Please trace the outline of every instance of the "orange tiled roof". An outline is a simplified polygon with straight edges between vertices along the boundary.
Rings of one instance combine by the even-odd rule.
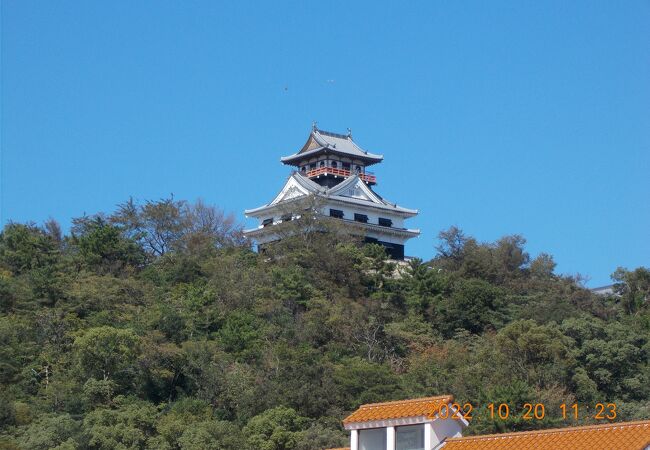
[[[523,450],[571,449],[576,450],[618,450],[622,449],[631,450],[643,450],[650,444],[650,419],[645,421],[612,423],[598,425],[562,428],[522,432],[451,438],[446,440],[443,450],[508,450],[512,449]]]
[[[415,399],[362,405],[361,407],[343,420],[343,424],[401,418],[425,416],[432,419],[442,404],[447,404],[453,401],[453,396],[449,395],[442,396],[421,398]]]

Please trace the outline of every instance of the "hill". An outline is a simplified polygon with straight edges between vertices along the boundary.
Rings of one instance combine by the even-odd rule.
[[[142,204],[126,201],[114,213],[80,217],[67,235],[52,221],[42,225],[9,223],[0,234],[0,449],[49,449],[318,449],[347,443],[339,420],[363,403],[450,393],[461,403],[470,403],[479,411],[504,402],[519,410],[526,403],[543,403],[548,411],[559,411],[561,403],[593,409],[597,403],[616,404],[616,420],[650,418],[650,270],[643,268],[615,272],[616,295],[600,297],[581,287],[579,278],[556,275],[551,255],[528,256],[522,236],[506,236],[493,243],[479,243],[456,228],[443,231],[434,257],[430,261],[412,260],[396,266],[377,245],[362,246],[333,225],[331,232],[289,233],[286,239],[259,255],[251,250],[235,220],[213,206],[166,199]],[[473,422],[470,432],[481,433],[567,425],[555,412],[542,420],[528,421],[515,414],[507,420]],[[593,423],[593,416],[584,415],[576,422]]]

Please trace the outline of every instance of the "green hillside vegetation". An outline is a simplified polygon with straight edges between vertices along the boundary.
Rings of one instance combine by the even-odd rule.
[[[650,270],[619,270],[613,275],[619,295],[600,298],[581,286],[579,277],[556,275],[551,255],[528,256],[523,236],[506,236],[493,243],[481,243],[456,228],[442,231],[432,261],[413,260],[399,267],[387,260],[380,246],[361,246],[331,223],[314,228],[314,232],[293,234],[261,255],[251,251],[234,219],[213,206],[168,199],[147,203],[126,202],[113,213],[78,218],[66,236],[54,221],[41,225],[9,223],[0,234],[0,449],[218,449],[307,450],[347,444],[341,420],[359,404],[448,393],[477,407],[468,434],[572,425],[577,422],[560,418],[559,405],[578,403],[583,411],[599,402],[617,403],[617,421],[650,418]],[[519,418],[523,403],[544,403],[548,416],[543,420],[526,421]],[[509,420],[486,420],[488,403],[508,403],[514,412]],[[586,415],[579,423],[593,423]]]

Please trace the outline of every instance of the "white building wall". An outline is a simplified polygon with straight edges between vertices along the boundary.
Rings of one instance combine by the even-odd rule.
[[[387,446],[386,450],[395,450],[395,428],[394,426],[390,426],[386,428],[387,436]]]
[[[324,203],[320,208],[321,215],[328,217],[330,214],[330,209],[336,209],[343,212],[345,220],[354,221],[354,213],[364,214],[368,216],[368,224],[377,225],[380,217],[392,220],[392,227],[385,227],[385,232],[381,229],[367,229],[364,235],[389,243],[404,245],[409,238],[395,235],[391,232],[391,228],[395,228],[399,229],[404,227],[404,217],[388,210],[379,210],[359,205],[348,205],[330,201]],[[258,213],[254,216],[259,220],[258,228],[262,228],[262,220],[273,218],[273,226],[282,222],[281,216],[288,211],[282,207],[282,202],[275,207],[270,209],[264,213]],[[255,237],[259,244],[264,244],[277,240],[280,236],[269,231],[262,236]]]
[[[432,441],[428,450],[436,446],[443,440],[450,437],[462,437],[463,422],[458,419],[448,418],[446,419],[438,419],[432,422],[431,423]]]
[[[392,220],[394,228],[404,228],[404,217],[388,210],[381,210],[372,208],[366,208],[360,205],[350,205],[350,206],[334,202],[327,202],[321,210],[322,214],[329,216],[329,209],[337,209],[343,211],[344,215],[344,219],[354,220],[354,213],[364,214],[368,216],[368,223],[377,225],[379,217],[390,219]]]
[[[351,450],[358,450],[358,431],[356,430],[351,430],[351,439],[350,446]]]
[[[437,444],[433,444],[434,435],[433,432],[432,424],[429,422],[425,424],[424,442],[424,446],[425,450],[431,450]]]
[[[421,417],[422,418],[398,419],[392,419],[375,422],[368,422],[346,425],[346,428],[351,429],[350,440],[350,446],[351,450],[358,450],[358,429],[385,429],[386,435],[386,450],[395,450],[395,446],[396,426],[423,424],[424,428],[424,440],[425,450],[431,450],[435,448],[444,440],[451,437],[461,437],[463,428],[467,424],[461,419],[456,419],[452,418],[431,420]]]
[[[408,239],[386,233],[381,233],[370,230],[366,231],[366,236],[372,238],[377,239],[384,242],[395,244],[399,244],[404,245]]]

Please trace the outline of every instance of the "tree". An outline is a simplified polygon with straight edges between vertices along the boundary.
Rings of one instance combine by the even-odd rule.
[[[255,357],[259,352],[262,334],[260,328],[260,323],[252,314],[244,312],[235,312],[227,317],[223,325],[218,332],[219,339],[226,351],[235,355],[244,360],[248,360]]]
[[[432,262],[434,266],[453,271],[466,278],[480,278],[493,283],[501,284],[508,280],[518,278],[525,275],[531,258],[524,248],[526,241],[524,237],[518,234],[505,236],[492,243],[479,243],[473,238],[467,236],[455,226],[438,234],[441,243],[437,248],[438,254]]]
[[[307,418],[299,416],[294,409],[281,406],[279,406],[268,410],[252,418],[248,423],[244,429],[244,435],[247,436],[247,443],[251,449],[262,450],[291,450],[296,449],[303,438],[304,432],[309,422]]]
[[[134,363],[139,351],[139,338],[133,331],[126,329],[119,329],[108,326],[104,326],[90,329],[75,339],[73,346],[82,372],[87,378],[94,378],[106,380],[111,379],[125,383],[130,379],[134,368]]]
[[[244,441],[244,437],[236,425],[231,422],[210,420],[201,422],[193,422],[191,426],[185,429],[185,430],[178,440],[178,445],[181,450],[240,450]]]
[[[400,389],[397,375],[391,371],[387,365],[368,362],[361,358],[355,357],[343,359],[336,367],[333,378],[336,387],[337,403],[345,410],[350,411],[365,403],[377,402],[391,400],[400,397]]]
[[[436,247],[439,257],[453,261],[457,264],[462,260],[465,246],[468,240],[468,238],[461,229],[455,226],[451,226],[450,228],[439,232],[438,237],[440,244]]]
[[[15,425],[16,414],[15,407],[13,400],[8,396],[6,392],[0,392],[0,430],[2,430],[9,426]]]
[[[257,401],[271,406],[280,404],[293,408],[302,416],[315,417],[322,417],[339,406],[335,394],[338,388],[334,379],[332,366],[323,360],[321,353],[304,344],[293,346],[285,342],[278,342],[265,350],[262,357],[271,363],[267,371],[268,380],[265,386],[265,395]]]
[[[144,253],[137,243],[124,235],[122,229],[110,223],[101,215],[73,219],[73,235],[72,242],[78,247],[81,260],[89,267],[100,272],[119,273],[125,266],[140,267],[144,262]]]
[[[98,450],[127,449],[146,449],[156,435],[155,426],[158,415],[157,409],[153,404],[127,397],[118,397],[112,408],[99,408],[92,411],[85,416],[83,423],[84,434],[83,439],[83,448]]]
[[[43,230],[32,223],[26,224],[21,224],[10,222],[0,234],[0,263],[5,265],[16,274],[24,273],[33,269],[47,267],[53,264],[58,260],[59,254],[59,249],[57,244],[54,239]]]
[[[556,326],[538,325],[533,320],[522,320],[510,323],[499,331],[496,338],[499,348],[511,365],[511,371],[521,379],[535,386],[547,387],[559,382],[566,381],[569,358],[569,341]]]
[[[579,318],[565,320],[561,325],[563,332],[574,340],[575,345],[571,355],[579,362],[574,372],[573,382],[578,392],[584,397],[595,396],[593,386],[610,398],[619,398],[625,400],[638,400],[650,394],[650,374],[648,370],[650,358],[650,336],[640,328],[617,322],[608,323],[585,316]]]
[[[642,310],[647,308],[650,303],[650,269],[643,267],[639,267],[633,271],[629,271],[624,268],[620,267],[612,275],[612,280],[615,281],[615,290],[617,294],[621,296],[621,302],[625,311],[629,314],[635,314]]]
[[[344,447],[350,442],[346,432],[340,430],[340,422],[337,420],[328,420],[320,419],[318,422],[313,424],[303,432],[301,440],[296,446],[296,450],[323,450],[321,449]]]
[[[143,204],[138,204],[132,198],[120,205],[116,214],[111,217],[111,221],[123,227],[131,238],[139,242],[148,254],[154,257],[159,257],[173,250],[179,251],[192,252],[243,244],[243,237],[241,228],[232,215],[227,215],[221,210],[213,206],[208,206],[200,200],[193,204],[170,197],[156,201],[147,201]]]
[[[546,253],[541,253],[532,261],[530,265],[530,269],[531,275],[538,278],[545,279],[550,278],[553,274],[556,264],[552,256]]]
[[[473,333],[479,333],[489,326],[496,328],[504,321],[502,309],[501,290],[485,281],[477,279],[461,279],[455,283],[451,296],[441,299],[436,308],[437,314],[436,323],[440,330],[449,338],[457,329],[463,329]]]
[[[171,404],[166,412],[158,418],[156,425],[156,430],[171,448],[177,448],[179,439],[192,424],[210,420],[213,413],[212,408],[206,402],[192,398],[183,398]]]
[[[521,270],[529,263],[530,258],[528,253],[524,249],[526,239],[520,235],[517,234],[503,237],[497,241],[494,251],[496,260],[504,277],[511,275],[519,275]]]
[[[25,432],[19,441],[22,447],[35,450],[48,450],[65,443],[69,446],[75,444],[80,432],[80,423],[67,414],[59,415],[44,415],[40,419],[29,425]]]
[[[521,402],[544,403],[548,417],[563,403],[616,402],[620,419],[647,418],[650,414],[650,324],[647,268],[616,271],[616,295],[596,296],[569,277],[555,274],[552,256],[541,254],[530,262],[521,236],[514,235],[483,244],[456,228],[443,232],[440,252],[434,260],[391,264],[381,246],[365,245],[339,221],[316,215],[317,199],[306,199],[295,212],[301,218],[278,225],[284,239],[258,254],[238,242],[236,228],[209,206],[169,200],[134,206],[134,223],[116,214],[99,214],[77,219],[70,235],[57,225],[8,224],[0,236],[0,448],[189,450],[202,449],[276,449],[313,450],[345,445],[347,435],[339,421],[360,404],[450,393],[462,404],[511,403],[511,417],[521,417]],[[473,421],[469,431],[508,431],[553,425],[552,421]],[[156,250],[146,241],[156,236],[164,246]],[[587,413],[577,422],[586,423]]]
[[[244,244],[243,230],[232,214],[227,214],[222,210],[214,206],[207,205],[200,199],[193,204],[188,204],[185,209],[184,213],[187,217],[188,227],[184,235],[181,243],[183,250],[189,253],[194,253],[205,249],[214,248],[220,248]]]
[[[409,261],[409,266],[401,278],[386,287],[392,291],[396,291],[404,296],[408,307],[419,313],[424,314],[434,301],[442,295],[450,292],[451,284],[448,275],[438,268],[433,268],[429,265],[416,258]]]
[[[91,378],[87,380],[83,386],[83,392],[85,403],[92,408],[104,405],[110,405],[115,393],[116,387],[115,382],[109,379],[98,380]]]
[[[15,277],[8,271],[0,269],[0,312],[8,312],[13,310],[19,298],[18,288]]]

